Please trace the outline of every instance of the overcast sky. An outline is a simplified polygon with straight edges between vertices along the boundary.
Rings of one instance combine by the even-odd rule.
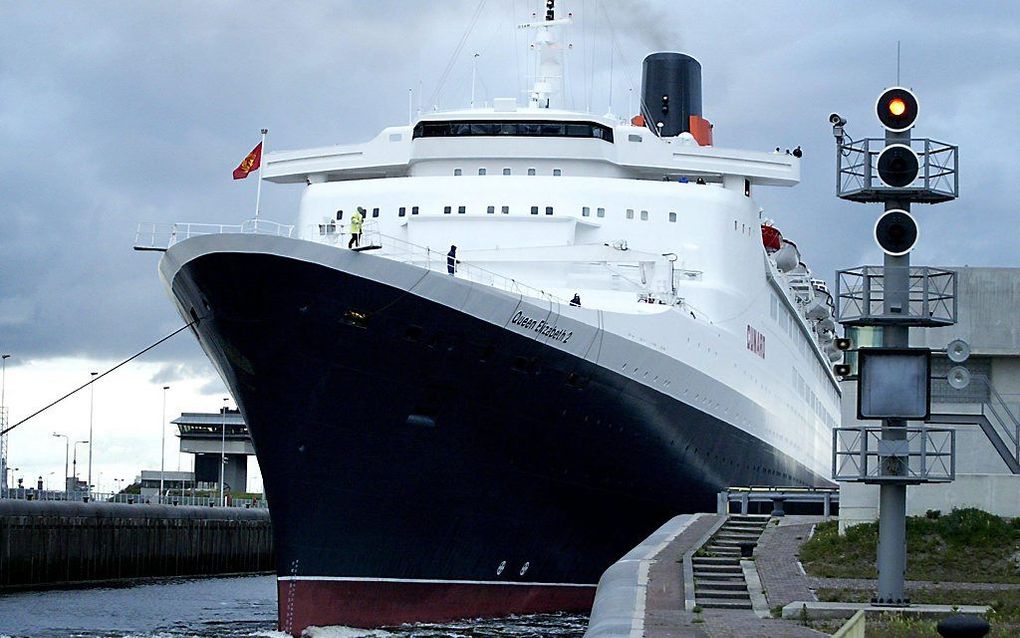
[[[138,221],[242,222],[254,211],[255,178],[234,182],[230,172],[257,142],[259,128],[269,127],[269,150],[365,141],[387,125],[407,123],[409,87],[425,109],[465,107],[469,99],[472,54],[478,52],[479,100],[523,94],[528,70],[525,35],[513,28],[539,3],[528,0],[487,0],[458,57],[451,58],[479,5],[478,1],[216,2],[0,2],[0,351],[14,355],[8,362],[7,400],[16,421],[96,370],[128,356],[181,325],[156,276],[157,254],[131,250]],[[559,9],[576,14],[569,35],[567,107],[624,115],[640,87],[640,60],[651,51],[669,49],[689,52],[703,63],[704,115],[715,124],[715,145],[756,149],[803,146],[802,185],[792,189],[759,189],[755,196],[788,237],[796,240],[815,275],[832,281],[835,269],[881,262],[870,232],[879,208],[841,202],[834,197],[834,145],[826,116],[834,110],[846,115],[853,138],[882,135],[871,111],[878,92],[896,82],[896,41],[902,40],[901,84],[914,88],[922,105],[915,136],[947,141],[961,146],[961,199],[952,203],[916,208],[922,232],[914,264],[1020,266],[1018,158],[1020,78],[1020,6],[1014,2],[677,2],[673,0],[558,0]],[[156,467],[161,385],[173,384],[175,410],[216,410],[225,391],[187,331],[118,375],[96,388],[104,403],[104,439],[125,444],[103,456],[126,475],[140,464]],[[12,462],[35,476],[55,470],[50,421],[25,424],[12,438]],[[262,216],[282,222],[293,220],[301,187],[265,184]],[[67,431],[87,427],[87,406],[65,416]],[[150,420],[142,440],[132,401],[142,401]]]

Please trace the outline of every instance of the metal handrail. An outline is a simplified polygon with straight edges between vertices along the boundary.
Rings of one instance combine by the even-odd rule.
[[[136,230],[134,249],[139,250],[165,251],[178,242],[193,237],[214,234],[259,234],[288,237],[293,236],[294,226],[263,219],[251,219],[238,224],[217,224],[186,222],[167,223],[163,222],[140,222]]]

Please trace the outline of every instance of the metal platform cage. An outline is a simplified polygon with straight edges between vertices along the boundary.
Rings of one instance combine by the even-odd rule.
[[[887,325],[935,327],[954,325],[957,320],[957,280],[955,271],[931,267],[910,267],[907,292],[908,304],[897,312],[885,312],[885,301],[887,289],[885,285],[885,268],[881,266],[862,266],[837,272],[837,321],[846,326],[864,326]],[[903,291],[888,290],[889,294]]]
[[[955,429],[923,426],[908,426],[896,428],[904,434],[901,440],[883,439],[883,432],[889,428],[881,426],[836,427],[833,432],[832,477],[837,481],[872,483],[894,483],[911,484],[952,482],[955,478],[955,462],[956,434]]]
[[[858,202],[879,202],[896,199],[922,203],[938,203],[953,200],[959,196],[959,158],[958,147],[926,138],[919,138],[905,141],[918,156],[919,162],[918,178],[909,186],[902,188],[888,187],[879,177],[877,167],[878,156],[887,145],[886,140],[879,138],[867,138],[838,144],[837,197]]]

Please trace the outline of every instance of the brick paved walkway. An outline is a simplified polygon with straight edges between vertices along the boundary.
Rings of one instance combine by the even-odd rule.
[[[770,609],[796,601],[811,601],[815,599],[808,579],[802,571],[798,561],[798,554],[800,547],[809,537],[812,526],[823,519],[818,517],[790,516],[782,519],[779,526],[770,524],[760,539],[756,554],[756,563]]]
[[[966,582],[924,581],[909,580],[904,583],[907,590],[930,589],[958,589],[980,591],[1020,590],[1020,584],[1014,583],[988,583]],[[807,576],[808,585],[813,589],[828,588],[867,590],[877,590],[877,581],[869,579],[827,578]]]

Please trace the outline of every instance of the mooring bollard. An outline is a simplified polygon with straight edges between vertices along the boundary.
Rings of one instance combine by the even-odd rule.
[[[784,506],[785,499],[781,497],[776,497],[772,499],[773,501],[773,509],[770,516],[777,517],[785,517]]]
[[[739,543],[739,545],[741,558],[752,558],[754,549],[756,547],[757,543],[753,541],[743,541]]]
[[[982,638],[989,632],[990,628],[989,624],[985,619],[978,616],[970,615],[956,615],[945,618],[937,624],[937,631],[944,638]]]

